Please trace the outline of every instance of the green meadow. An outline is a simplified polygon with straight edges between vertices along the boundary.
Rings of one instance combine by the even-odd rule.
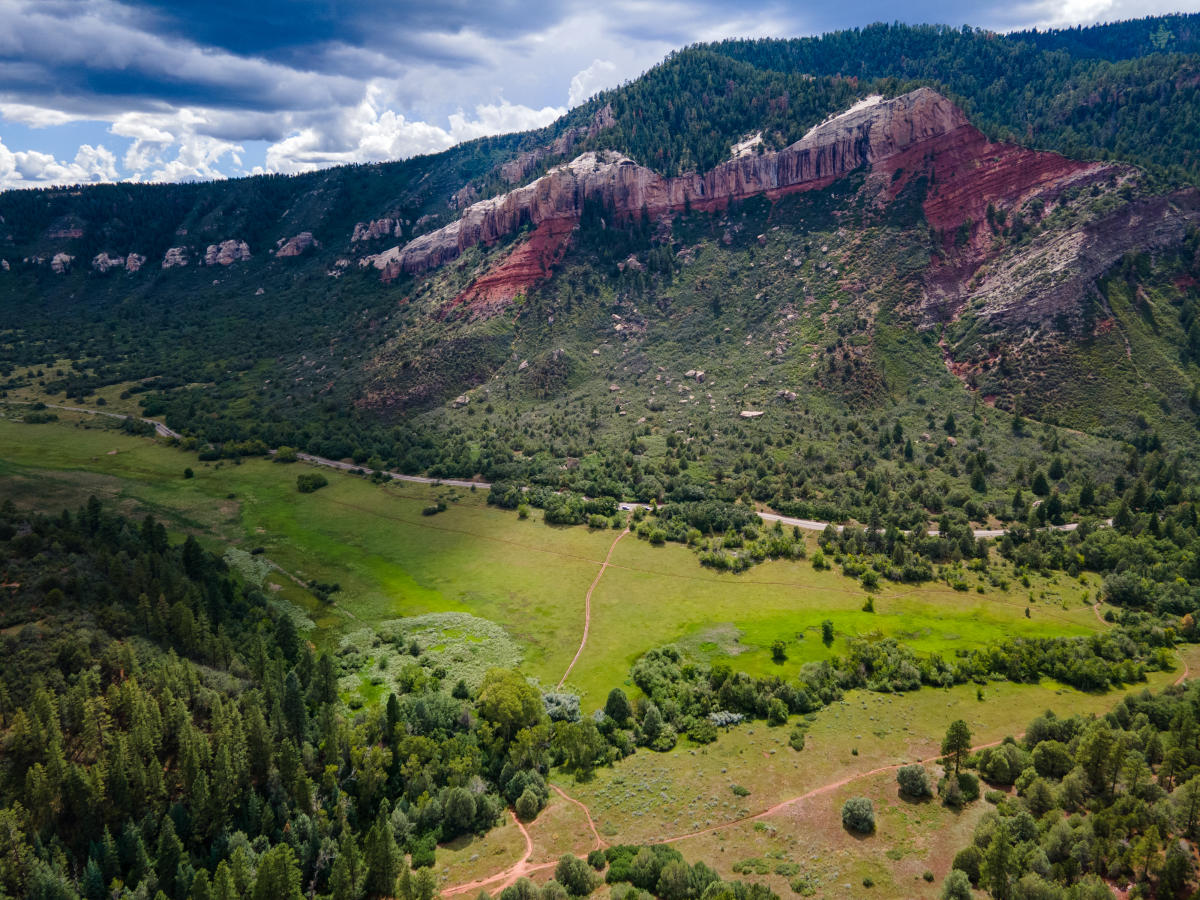
[[[91,492],[131,514],[154,513],[180,538],[190,532],[215,549],[257,550],[271,565],[262,585],[297,607],[315,626],[308,635],[319,646],[337,648],[346,637],[396,627],[395,619],[438,613],[466,613],[499,625],[519,650],[523,670],[547,688],[557,684],[580,644],[586,593],[618,532],[545,525],[536,512],[527,520],[486,505],[485,492],[394,482],[383,487],[351,474],[327,471],[329,486],[311,494],[299,494],[294,481],[307,467],[253,459],[240,463],[200,463],[195,456],[146,438],[131,437],[87,417],[62,413],[60,422],[32,426],[0,418],[0,495],[32,506],[76,505]],[[1026,588],[1001,564],[992,565],[992,579],[1009,587],[994,587],[983,573],[965,572],[968,591],[956,591],[942,581],[916,586],[888,585],[873,594],[874,612],[862,611],[868,596],[857,582],[834,571],[816,571],[808,561],[764,563],[739,576],[701,568],[693,552],[677,545],[654,547],[630,534],[619,542],[592,597],[591,633],[566,687],[583,694],[585,707],[598,707],[609,688],[627,681],[630,664],[646,649],[675,641],[704,661],[722,661],[755,674],[793,674],[805,662],[844,652],[846,639],[867,632],[893,637],[921,652],[952,652],[1003,636],[1081,634],[1103,628],[1090,607],[1098,581],[1034,578]],[[300,586],[310,582],[337,583],[341,589],[327,605]],[[395,669],[395,661],[364,647],[366,662]],[[832,645],[821,642],[820,623],[827,618],[836,626]],[[774,662],[769,649],[775,640],[785,641],[787,660]],[[437,498],[448,508],[435,516],[421,514]],[[364,679],[363,696],[372,700],[381,690]]]

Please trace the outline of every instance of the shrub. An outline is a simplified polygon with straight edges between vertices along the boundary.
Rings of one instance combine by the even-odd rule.
[[[863,797],[854,797],[846,801],[842,809],[842,822],[844,827],[853,832],[865,834],[869,834],[875,832],[875,818],[872,801],[867,798]]]
[[[786,704],[779,697],[772,697],[768,703],[768,713],[767,718],[769,726],[777,726],[786,724],[788,716],[788,710]]]
[[[980,782],[978,777],[970,772],[960,772],[958,776],[958,783],[966,802],[972,802],[980,798]]]
[[[571,854],[564,854],[560,859],[555,869],[555,878],[571,896],[580,897],[590,894],[596,885],[590,868],[585,861]]]
[[[515,811],[519,818],[527,822],[536,818],[541,808],[541,800],[536,791],[531,787],[526,787],[515,803]]]
[[[902,766],[897,772],[897,779],[901,793],[907,796],[920,799],[933,796],[933,786],[927,770],[920,764]]]
[[[952,862],[952,869],[962,871],[967,877],[972,885],[979,882],[982,860],[982,854],[978,847],[972,844],[957,853]]]
[[[734,784],[731,786],[731,790],[737,797],[745,797],[749,795],[750,791],[742,785]]]
[[[805,732],[801,727],[797,726],[792,729],[789,738],[789,744],[795,751],[803,751],[805,744]]]
[[[328,485],[328,481],[322,474],[315,472],[300,474],[297,478],[297,488],[300,493],[311,493],[323,487]]]
[[[779,663],[786,661],[787,657],[785,641],[777,639],[772,644],[771,648],[772,658],[774,662]]]
[[[946,880],[941,895],[941,900],[972,900],[971,884],[966,874],[956,868],[951,871]]]
[[[604,851],[600,849],[594,849],[588,854],[587,861],[590,866],[597,871],[601,871],[607,866],[607,860]]]
[[[288,446],[280,446],[274,455],[274,461],[277,463],[295,463],[298,459],[298,454],[296,449]]]

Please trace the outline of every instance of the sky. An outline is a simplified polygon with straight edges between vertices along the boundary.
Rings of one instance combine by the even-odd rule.
[[[0,0],[0,188],[107,181],[176,181],[223,178],[262,172],[291,173],[343,163],[391,160],[441,150],[465,139],[544,126],[597,92],[635,78],[677,47],[729,37],[793,37],[893,20],[979,26],[996,30],[1095,23],[1195,8],[1197,0],[911,0],[901,8],[884,0],[844,0],[840,3],[688,0],[210,0]]]

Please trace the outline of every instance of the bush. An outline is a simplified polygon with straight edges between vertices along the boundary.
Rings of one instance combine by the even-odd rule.
[[[966,801],[959,783],[951,774],[943,779],[938,783],[938,793],[943,805],[955,809],[959,809],[965,805]]]
[[[591,870],[585,861],[571,854],[564,854],[560,859],[555,869],[555,878],[571,896],[580,897],[590,894],[596,885]]]
[[[599,849],[595,849],[588,854],[587,861],[590,866],[597,871],[601,871],[607,866],[607,860],[604,851]]]
[[[869,834],[875,832],[875,818],[872,801],[864,797],[855,797],[846,801],[842,809],[842,823],[845,828],[855,833]]]
[[[786,704],[779,697],[772,697],[768,703],[768,713],[767,720],[769,726],[777,726],[786,724],[788,717],[788,710]]]
[[[805,732],[801,727],[797,726],[792,729],[789,738],[789,744],[795,751],[803,751],[805,744]]]
[[[731,786],[731,790],[737,797],[745,797],[749,795],[750,791],[742,785],[734,784]]]
[[[941,900],[971,900],[972,896],[970,882],[966,874],[956,868],[951,871],[944,883]]]
[[[933,793],[933,785],[927,770],[920,764],[902,766],[897,772],[897,780],[902,794],[914,798],[921,799],[931,797]]]
[[[970,772],[960,772],[958,776],[958,783],[966,802],[972,802],[980,798],[980,782],[978,777]]]
[[[328,485],[328,481],[322,474],[315,472],[310,473],[303,473],[297,477],[297,489],[302,493],[311,493],[323,487]]]
[[[528,822],[536,818],[541,808],[541,799],[533,787],[526,787],[515,803],[515,810],[518,817],[522,820]]]
[[[972,844],[957,853],[952,863],[952,869],[964,872],[972,885],[979,882],[982,860],[982,854],[978,847]]]
[[[277,463],[295,463],[298,459],[298,454],[295,448],[287,446],[280,446],[274,455],[274,461]]]

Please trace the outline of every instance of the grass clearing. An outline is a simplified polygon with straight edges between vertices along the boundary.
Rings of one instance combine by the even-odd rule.
[[[336,648],[344,635],[406,617],[442,613],[466,613],[498,624],[520,650],[523,670],[546,686],[556,683],[577,649],[583,622],[583,598],[615,536],[608,530],[556,527],[487,506],[484,493],[397,482],[382,487],[346,473],[328,472],[330,486],[308,495],[296,493],[295,477],[306,468],[251,458],[241,464],[205,462],[152,440],[129,436],[82,420],[31,426],[0,419],[0,472],[6,496],[33,506],[73,505],[93,491],[133,516],[152,512],[176,531],[195,533],[215,548],[263,549],[253,558],[279,566],[264,578],[279,600],[299,605],[317,627],[310,635],[321,646]],[[919,586],[887,585],[875,594],[875,614],[861,611],[867,595],[856,582],[833,571],[816,572],[809,562],[767,562],[740,576],[704,570],[689,549],[622,540],[592,597],[592,624],[587,644],[566,687],[583,695],[587,711],[599,705],[610,687],[626,680],[630,664],[642,651],[677,640],[693,646],[699,656],[757,674],[793,675],[804,662],[842,653],[847,636],[876,632],[902,640],[921,653],[981,646],[998,635],[1086,634],[1104,627],[1084,602],[1099,582],[1035,578],[1030,587],[962,593],[936,582]],[[341,584],[332,604],[321,604],[295,580]],[[820,621],[833,619],[838,639],[828,648],[819,639]],[[787,662],[773,663],[769,646],[778,637],[787,642]],[[424,517],[420,511],[436,498],[448,499],[446,512]]]
[[[851,775],[935,756],[948,724],[959,717],[968,722],[976,745],[1020,733],[1032,718],[1047,708],[1064,715],[1107,712],[1126,691],[1090,695],[1046,680],[1036,686],[994,681],[984,688],[984,701],[978,701],[973,683],[945,689],[926,688],[903,695],[851,691],[842,700],[810,716],[804,751],[797,752],[788,747],[790,725],[770,728],[760,721],[732,728],[709,746],[680,746],[666,754],[641,751],[610,768],[598,770],[590,781],[576,784],[564,779],[563,788],[589,806],[602,834],[620,834],[623,842],[655,841],[722,825]],[[1177,679],[1177,673],[1153,673],[1144,686],[1156,690]],[[736,782],[750,791],[740,798],[731,789]]]

